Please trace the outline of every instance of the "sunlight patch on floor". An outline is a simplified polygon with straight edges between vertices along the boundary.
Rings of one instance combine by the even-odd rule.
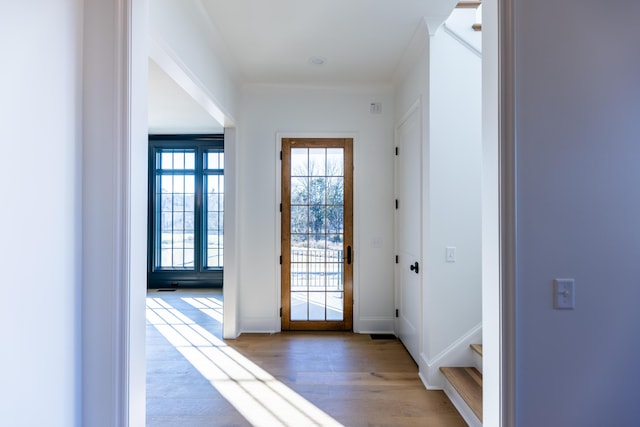
[[[160,298],[147,298],[146,318],[219,392],[229,402],[254,426],[284,427],[313,426],[341,427],[340,423],[318,408],[264,370],[166,302]],[[218,301],[210,298],[183,298],[183,300],[217,320],[222,321],[222,306]]]
[[[189,297],[187,298],[182,298],[183,301],[189,304],[198,309],[212,318],[217,321],[221,323],[223,322],[223,316],[222,312],[223,308],[222,302],[214,298],[193,298]]]

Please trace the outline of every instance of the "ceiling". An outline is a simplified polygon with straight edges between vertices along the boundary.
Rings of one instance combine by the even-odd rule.
[[[154,62],[149,59],[148,90],[148,126],[150,134],[174,134],[197,133],[223,133],[223,127],[199,104],[195,100]]]
[[[336,85],[373,85],[390,84],[395,69],[424,16],[439,17],[441,23],[455,6],[456,1],[446,0],[201,0],[235,63],[244,83]],[[326,62],[322,65],[313,65],[309,60],[314,57],[324,58]]]
[[[325,86],[389,86],[400,60],[422,22],[438,26],[449,14],[457,2],[450,0],[199,0],[227,50],[239,83],[281,84]],[[150,60],[149,73],[149,128],[156,133],[220,132],[222,128],[167,75]],[[320,65],[312,64],[312,58],[320,58],[325,62]]]

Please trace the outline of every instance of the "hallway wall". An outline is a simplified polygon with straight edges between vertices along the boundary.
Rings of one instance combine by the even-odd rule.
[[[239,182],[240,241],[241,327],[243,332],[267,332],[279,330],[279,241],[279,182],[277,178],[280,166],[276,138],[278,133],[297,134],[319,133],[355,136],[355,241],[354,328],[362,332],[392,332],[394,319],[393,272],[393,127],[394,110],[392,94],[388,88],[314,88],[274,86],[247,86],[243,91],[239,138],[240,144],[239,162],[241,166]],[[382,102],[382,115],[370,114],[370,102]]]
[[[637,384],[640,377],[638,326],[640,322],[640,262],[640,190],[639,145],[640,118],[640,56],[638,52],[640,3],[626,0],[558,2],[551,0],[514,0],[515,80],[515,136],[507,141],[516,146],[516,208],[516,283],[505,283],[516,288],[516,420],[518,426],[629,426],[638,424]],[[553,278],[575,278],[575,310],[553,310]]]
[[[481,133],[481,58],[440,28],[431,36],[424,25],[414,38],[413,63],[397,80],[396,97],[397,112],[396,123],[400,122],[412,104],[418,100],[422,103],[423,152],[422,157],[422,186],[423,190],[422,221],[422,258],[423,269],[420,295],[422,312],[421,325],[420,373],[426,385],[435,388],[442,387],[443,381],[438,368],[443,364],[457,365],[471,362],[467,345],[472,341],[481,342],[482,312],[481,184],[482,156]],[[446,247],[456,247],[456,263],[445,262]]]
[[[67,427],[80,425],[81,365],[80,339],[81,327],[81,212],[82,140],[81,136],[82,80],[80,53],[82,16],[75,0],[4,2],[0,5],[0,49],[3,59],[0,71],[0,117],[3,132],[0,177],[2,192],[0,259],[3,267],[3,295],[0,304],[0,365],[3,369],[0,385],[0,412],[2,425]]]

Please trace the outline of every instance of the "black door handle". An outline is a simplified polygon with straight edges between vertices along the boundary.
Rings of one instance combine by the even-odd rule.
[[[348,246],[347,249],[347,255],[346,260],[347,264],[351,264],[352,262],[352,251],[351,246]]]
[[[410,270],[415,272],[417,275],[419,272],[419,264],[416,260],[415,264],[411,265],[410,266]]]

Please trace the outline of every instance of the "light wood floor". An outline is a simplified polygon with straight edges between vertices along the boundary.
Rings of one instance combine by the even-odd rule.
[[[203,291],[149,292],[147,300],[155,307],[147,325],[147,426],[177,426],[181,427],[270,425],[295,426],[307,425],[362,426],[430,426],[453,427],[466,425],[442,391],[427,391],[417,375],[417,367],[398,340],[374,340],[369,335],[329,332],[303,332],[272,334],[244,334],[235,340],[220,341],[221,327],[215,305],[222,300],[219,292]],[[173,336],[166,332],[175,330],[191,341]]]

